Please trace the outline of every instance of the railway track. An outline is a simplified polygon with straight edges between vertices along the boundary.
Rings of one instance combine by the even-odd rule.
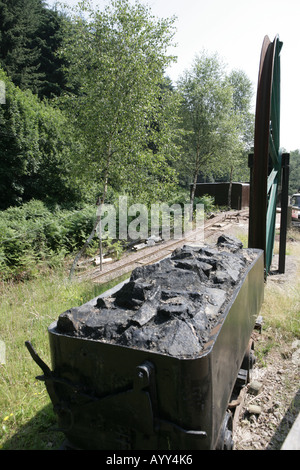
[[[77,275],[78,280],[89,280],[98,284],[102,284],[129,273],[134,269],[139,266],[155,263],[168,256],[176,249],[186,244],[197,244],[197,239],[200,233],[195,230],[179,239],[172,239],[144,248],[139,252],[128,252],[123,255],[121,259],[102,266],[102,272],[99,267],[88,268],[86,272]],[[218,232],[222,232],[228,230],[231,226],[242,218],[248,217],[249,212],[247,208],[239,211],[235,210],[220,213],[212,218],[205,221],[204,226],[204,236],[206,243],[210,237]]]

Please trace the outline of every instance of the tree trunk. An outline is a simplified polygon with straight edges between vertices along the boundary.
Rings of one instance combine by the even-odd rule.
[[[103,262],[102,258],[103,258],[102,242],[101,227],[101,218],[100,216],[99,227],[99,250],[100,266],[100,271],[102,271],[102,266]]]
[[[77,264],[79,260],[83,254],[85,250],[92,240],[93,239],[96,232],[97,225],[98,225],[100,220],[100,216],[97,216],[96,221],[88,238],[79,252],[76,256],[74,260],[70,271],[69,278],[70,279],[72,278]]]
[[[190,222],[194,221],[193,220],[193,207],[195,195],[196,186],[197,182],[198,174],[198,169],[196,169],[194,175],[193,183],[191,191],[190,202],[191,207],[190,208]]]
[[[101,224],[101,220],[102,208],[104,204],[106,197],[108,181],[108,164],[105,175],[103,193],[101,197],[99,208],[95,223],[90,234],[88,238],[79,252],[76,256],[74,260],[70,271],[69,278],[70,279],[72,278],[77,264],[87,247],[91,242],[95,235],[97,227],[99,223],[100,255],[100,269],[102,272],[102,247]]]
[[[231,208],[232,191],[232,183],[233,171],[233,167],[231,167],[230,173],[230,177],[228,193],[228,206],[230,210]]]

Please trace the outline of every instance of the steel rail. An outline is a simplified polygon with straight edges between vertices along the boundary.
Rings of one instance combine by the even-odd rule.
[[[171,239],[152,247],[146,248],[141,250],[140,254],[130,254],[123,259],[104,267],[104,268],[101,272],[97,267],[91,273],[90,271],[78,276],[78,279],[88,279],[94,282],[103,283],[127,273],[131,271],[136,267],[159,261],[167,256],[178,247],[179,247],[190,242],[196,233],[192,232],[178,240]],[[249,211],[247,208],[239,211],[229,211],[215,217],[206,221],[204,225],[204,235],[213,230],[213,226],[225,220],[229,217],[240,216],[240,217],[247,216]]]

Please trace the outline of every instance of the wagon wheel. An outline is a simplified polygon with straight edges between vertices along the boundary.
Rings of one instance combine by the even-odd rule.
[[[272,260],[275,232],[277,192],[281,174],[281,152],[279,146],[280,124],[280,53],[282,45],[277,35],[272,43],[266,35],[262,47],[260,61],[257,92],[255,121],[254,152],[251,175],[251,186],[249,216],[249,234],[248,247],[257,248],[264,250],[266,275],[268,274]]]
[[[227,410],[222,424],[221,427],[218,439],[216,446],[216,450],[232,450],[234,446],[234,443],[232,438],[233,432],[233,419],[231,411]]]

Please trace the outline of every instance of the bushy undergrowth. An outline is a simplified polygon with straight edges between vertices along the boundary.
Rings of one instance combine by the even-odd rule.
[[[62,263],[67,255],[75,253],[80,250],[92,230],[96,217],[96,207],[91,204],[84,204],[81,209],[62,209],[58,207],[50,208],[43,202],[39,200],[32,200],[20,206],[10,208],[0,212],[0,280],[5,281],[10,279],[21,280],[35,277],[40,271],[41,267],[46,265],[52,267]],[[213,199],[209,196],[204,196],[195,200],[195,204],[203,203],[206,212],[213,210]],[[169,204],[189,204],[188,194],[183,191],[175,195],[173,199]],[[98,243],[96,236],[89,248],[91,253],[97,248]],[[109,239],[106,246],[110,247]]]
[[[197,204],[203,204],[204,206],[204,211],[207,213],[211,212],[216,209],[215,208],[214,201],[214,197],[213,197],[209,195],[204,195],[200,197],[195,197],[193,203],[193,210],[197,210],[196,209]],[[185,190],[181,190],[175,195],[174,196],[171,203],[169,204],[178,204],[182,205],[191,203],[190,202],[189,193]]]
[[[86,205],[80,210],[67,210],[58,208],[51,210],[41,201],[33,200],[19,207],[12,207],[0,213],[0,272],[1,280],[13,279],[20,279],[32,277],[38,272],[41,263],[47,263],[51,266],[63,260],[66,255],[80,248],[91,230],[96,216],[95,206]]]

